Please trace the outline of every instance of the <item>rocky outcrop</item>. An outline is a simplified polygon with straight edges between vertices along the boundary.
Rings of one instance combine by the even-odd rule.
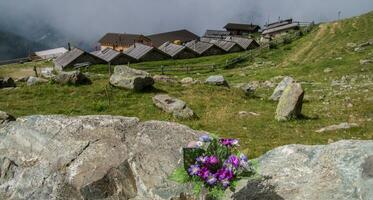
[[[273,93],[269,99],[274,101],[278,101],[282,95],[286,87],[290,84],[294,82],[294,79],[291,77],[287,76],[278,84]]]
[[[189,141],[196,140],[202,133],[193,130],[185,126],[173,123],[155,121],[141,122],[136,118],[105,116],[87,116],[77,117],[55,116],[30,116],[18,118],[15,122],[6,123],[0,130],[0,199],[57,199],[61,200],[74,199],[168,199],[188,190],[183,186],[170,181],[167,178],[178,165],[182,156],[180,149],[187,145]]]
[[[111,74],[110,80],[110,84],[116,87],[133,90],[137,91],[141,91],[147,88],[152,87],[154,83],[154,79],[152,78],[150,74],[144,71],[133,69],[127,66],[117,66],[114,68],[114,72],[112,76]]]
[[[5,112],[1,111],[0,112],[0,125],[11,121],[14,121],[15,119],[13,116]],[[0,174],[1,176],[1,172]]]
[[[28,85],[26,86],[38,85],[36,84],[46,83],[49,81],[45,79],[32,76],[30,76],[27,80],[26,84]]]
[[[304,91],[299,83],[290,83],[286,88],[281,96],[281,97],[277,106],[275,118],[279,121],[284,121],[301,117],[302,104],[303,104]]]
[[[179,99],[170,96],[165,94],[160,94],[153,97],[153,103],[159,108],[168,113],[172,113],[175,117],[183,119],[189,119],[194,117],[194,113],[193,110],[188,107],[185,102]]]
[[[11,77],[3,77],[5,78],[0,78],[0,90],[1,88],[16,87],[16,85],[14,81]]]
[[[51,79],[55,82],[62,85],[77,85],[90,84],[91,82],[91,80],[82,73],[79,71],[75,71],[67,72],[61,71],[54,77]]]
[[[207,84],[221,86],[229,87],[228,83],[224,78],[222,75],[214,75],[209,77],[208,77],[205,82]]]
[[[259,172],[262,177],[250,181],[244,180],[240,181],[236,194],[228,194],[227,199],[245,200],[249,199],[272,200],[319,200],[323,199],[332,200],[370,200],[373,196],[373,140],[368,141],[342,141],[326,145],[317,145],[313,146],[301,145],[289,145],[280,147],[270,151],[258,159]]]

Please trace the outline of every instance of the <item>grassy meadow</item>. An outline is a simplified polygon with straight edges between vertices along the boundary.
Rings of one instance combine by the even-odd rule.
[[[187,125],[194,129],[205,130],[226,137],[240,138],[242,150],[252,157],[256,157],[275,147],[287,144],[321,144],[344,139],[373,139],[373,64],[360,65],[360,59],[373,59],[373,45],[364,47],[362,51],[356,53],[353,48],[347,47],[348,43],[361,44],[373,38],[373,12],[364,15],[341,21],[321,24],[309,33],[289,44],[280,45],[275,49],[260,49],[250,52],[251,58],[237,64],[231,70],[218,67],[214,71],[204,70],[187,73],[183,71],[165,73],[178,81],[187,76],[203,81],[210,75],[220,74],[224,76],[232,87],[236,84],[270,80],[276,83],[282,78],[272,79],[279,76],[291,76],[301,83],[306,95],[303,106],[304,119],[278,123],[274,118],[277,103],[267,100],[275,88],[262,87],[258,88],[255,97],[246,97],[242,91],[233,87],[229,89],[201,84],[186,86],[180,84],[156,83],[154,90],[141,93],[137,93],[112,87],[108,84],[108,69],[106,65],[93,66],[87,70],[92,76],[93,84],[75,87],[46,84],[29,87],[20,82],[16,89],[0,89],[0,110],[19,116],[43,114],[88,115],[116,115],[137,117],[143,120],[159,120],[172,121]],[[198,118],[191,120],[178,120],[156,108],[152,102],[152,97],[159,93],[167,93],[183,100],[194,110]],[[139,63],[130,66],[137,68],[158,69],[163,65],[169,70],[172,66],[195,65],[223,65],[228,60],[249,52],[230,54],[183,60],[175,60]],[[26,75],[33,75],[32,66],[43,67],[52,66],[51,62],[39,62],[0,66],[0,76],[20,77]],[[357,128],[321,133],[315,133],[317,129],[342,122],[353,122],[359,124]],[[238,116],[239,111],[255,112],[261,115],[242,117]],[[331,73],[324,72],[325,68],[331,68]],[[341,85],[331,83],[340,81]]]

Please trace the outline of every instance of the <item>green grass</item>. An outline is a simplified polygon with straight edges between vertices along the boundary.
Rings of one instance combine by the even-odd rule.
[[[208,70],[186,74],[186,72],[166,72],[166,74],[179,80],[187,76],[202,80],[213,74],[223,74],[230,84],[269,80],[274,77],[279,76],[289,75],[301,82],[306,94],[303,110],[306,119],[280,123],[274,120],[274,115],[277,103],[266,100],[272,94],[273,88],[259,88],[256,94],[257,98],[248,98],[238,89],[233,88],[228,89],[200,84],[187,87],[177,84],[156,83],[155,90],[144,93],[139,93],[108,87],[108,70],[106,65],[93,66],[88,72],[104,74],[104,77],[93,79],[93,84],[78,87],[53,85],[47,84],[30,87],[22,85],[16,89],[10,90],[0,90],[0,109],[18,116],[38,114],[55,114],[78,115],[106,114],[138,117],[142,120],[158,120],[173,121],[185,124],[195,129],[204,130],[226,137],[236,137],[241,139],[241,148],[252,157],[256,157],[277,146],[288,144],[326,144],[329,140],[354,139],[373,139],[373,127],[372,123],[373,115],[372,89],[373,65],[359,65],[359,59],[373,58],[373,46],[367,47],[363,52],[356,52],[345,46],[349,42],[361,43],[373,38],[373,12],[357,18],[353,18],[336,23],[323,24],[305,36],[286,45],[280,45],[277,49],[269,50],[264,49],[251,52],[254,59],[237,64],[235,68],[227,70],[220,68],[213,72]],[[167,93],[186,101],[198,116],[197,120],[178,120],[156,108],[153,104],[151,98],[158,93]],[[183,60],[173,60],[133,64],[132,67],[153,69],[162,66],[206,65],[213,64],[220,65],[224,64],[225,60],[235,58],[243,53],[225,55]],[[351,129],[324,133],[315,133],[314,131],[325,126],[348,121],[358,123],[359,127]],[[23,69],[32,68],[33,63],[0,67],[0,75],[15,74]],[[332,80],[340,80],[343,76],[356,79],[351,90],[331,86]],[[238,116],[238,111],[249,111],[259,113],[258,117],[250,116],[242,119]],[[323,73],[326,67],[333,69],[331,73]],[[38,63],[38,66],[44,66],[51,63]],[[346,106],[350,102],[354,105],[350,108]],[[254,63],[265,62],[259,66]],[[325,96],[322,101],[319,96]],[[342,60],[335,59],[342,56]]]

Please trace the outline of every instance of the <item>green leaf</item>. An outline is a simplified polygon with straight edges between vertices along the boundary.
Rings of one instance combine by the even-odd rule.
[[[179,167],[181,168],[178,168],[168,177],[170,181],[171,180],[179,183],[186,183],[190,181],[190,177],[187,172],[183,167]]]
[[[199,181],[195,181],[194,184],[193,193],[195,196],[199,196],[201,192],[203,186],[203,182]]]
[[[218,200],[223,198],[225,193],[224,193],[225,191],[220,187],[213,187],[213,189],[212,187],[210,191],[209,189],[208,196],[209,197],[215,199],[217,199]]]
[[[187,170],[189,169],[190,165],[191,165],[195,164],[196,160],[196,158],[204,154],[205,152],[205,150],[198,148],[183,148],[183,153],[184,165],[184,169]]]

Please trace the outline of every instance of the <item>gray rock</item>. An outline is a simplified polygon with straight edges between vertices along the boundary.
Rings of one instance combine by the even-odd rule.
[[[165,94],[160,94],[153,97],[153,103],[159,108],[168,113],[172,113],[175,117],[183,119],[189,119],[193,117],[194,116],[194,112],[188,107],[184,101],[178,99]]]
[[[27,85],[30,86],[39,84],[43,83],[47,83],[48,81],[48,80],[41,78],[30,76],[27,80]]]
[[[246,96],[253,96],[255,94],[256,88],[254,85],[248,84],[244,84],[246,85],[241,86],[241,90],[245,93]]]
[[[358,45],[355,43],[347,43],[347,45],[346,46],[350,48],[354,48]]]
[[[48,79],[50,79],[54,77],[56,75],[52,72],[54,71],[53,67],[45,67],[47,68],[42,68],[41,71],[41,77]]]
[[[224,86],[229,87],[229,86],[227,82],[222,75],[214,75],[209,77],[208,77],[205,82],[207,84],[215,85],[220,86]]]
[[[324,71],[324,73],[329,73],[333,71],[331,68],[325,68]]]
[[[198,139],[203,133],[191,129],[185,126],[174,123],[154,121],[141,122],[136,118],[109,116],[91,116],[71,117],[51,115],[53,116],[30,116],[18,118],[15,122],[6,123],[0,130],[0,199],[29,199],[34,200],[45,199],[60,200],[77,199],[81,200],[86,199],[152,199],[167,200],[184,192],[191,191],[188,187],[169,181],[168,177],[179,164],[182,157],[181,148],[185,146],[191,141]]]
[[[0,112],[0,124],[2,124],[12,121],[16,120],[15,119],[13,116],[5,112],[1,111]]]
[[[179,82],[184,85],[188,85],[200,83],[202,82],[199,80],[194,80],[194,79],[190,77],[185,77],[187,78],[184,78]]]
[[[269,99],[274,101],[278,101],[282,95],[286,87],[290,84],[294,82],[294,79],[291,77],[287,76],[278,84],[273,93]]]
[[[133,69],[127,66],[116,66],[114,69],[114,73],[112,74],[110,78],[110,82],[113,86],[121,88],[133,90],[138,91],[140,91],[153,86],[154,82],[154,80],[150,75],[150,74],[144,71]]]
[[[178,82],[174,79],[168,76],[164,75],[157,75],[153,76],[154,81],[156,82],[171,83],[176,83]]]
[[[366,59],[364,60],[360,60],[360,64],[362,65],[366,65],[372,63],[373,63],[373,60]]]
[[[55,82],[62,85],[76,85],[89,84],[91,83],[90,79],[85,76],[84,74],[79,71],[75,71],[67,72],[61,71],[54,77],[51,79]]]
[[[313,146],[301,145],[290,145],[279,147],[265,154],[258,159],[258,170],[262,179],[246,180],[239,181],[236,194],[228,193],[226,199],[245,200],[251,199],[274,200],[371,200],[373,196],[373,140],[367,141],[341,141],[327,145],[317,145]]]
[[[275,118],[279,121],[286,121],[286,120],[299,118],[301,115],[302,106],[303,102],[304,92],[300,84],[298,83],[290,83],[285,89],[281,97],[277,106],[276,112],[276,116]]]
[[[0,90],[1,88],[16,87],[16,85],[14,81],[11,77],[3,77],[5,78],[0,78]]]
[[[330,131],[334,131],[342,129],[349,129],[353,127],[357,127],[359,126],[355,123],[351,123],[343,122],[345,123],[341,123],[337,125],[333,125],[325,127],[315,131],[315,132],[320,133]]]

